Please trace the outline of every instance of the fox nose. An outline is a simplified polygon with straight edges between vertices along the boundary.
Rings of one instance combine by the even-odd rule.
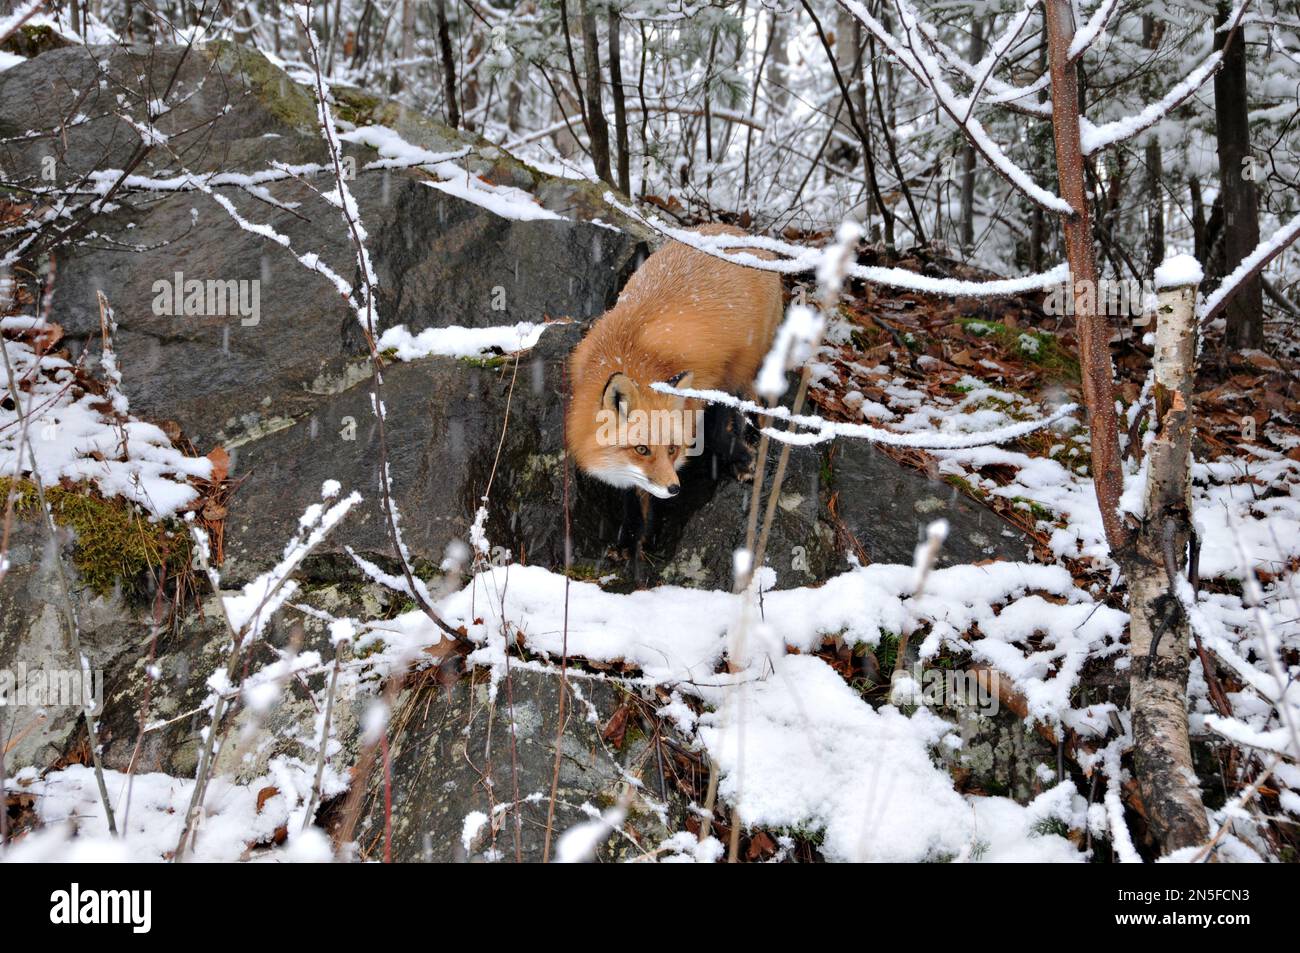
[[[680,484],[675,484],[670,486],[666,487],[669,496],[677,496],[680,492]]]

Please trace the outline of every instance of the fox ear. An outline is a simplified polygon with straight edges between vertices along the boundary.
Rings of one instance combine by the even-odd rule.
[[[604,410],[616,412],[620,418],[625,418],[627,414],[638,406],[640,397],[638,385],[624,373],[614,373],[608,380],[603,393],[601,404]]]

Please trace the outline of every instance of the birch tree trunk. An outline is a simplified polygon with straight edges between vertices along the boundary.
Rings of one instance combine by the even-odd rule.
[[[1136,780],[1156,838],[1166,852],[1206,842],[1210,834],[1193,767],[1188,733],[1187,686],[1189,666],[1188,623],[1174,596],[1170,576],[1183,574],[1190,535],[1191,414],[1197,338],[1195,303],[1199,266],[1187,256],[1179,256],[1195,274],[1179,278],[1159,288],[1155,351],[1153,361],[1156,434],[1146,453],[1148,473],[1144,497],[1144,519],[1130,557],[1124,561],[1130,600],[1130,696]]]

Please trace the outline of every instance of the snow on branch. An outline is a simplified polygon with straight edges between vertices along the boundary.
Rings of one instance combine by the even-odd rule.
[[[1064,404],[1046,418],[1020,422],[985,432],[952,434],[930,433],[899,433],[863,424],[827,420],[818,416],[793,413],[786,407],[768,407],[716,390],[675,387],[664,382],[651,383],[651,389],[661,393],[700,400],[733,408],[742,412],[789,422],[810,429],[805,433],[793,433],[765,427],[760,432],[779,442],[800,446],[808,446],[843,437],[863,439],[875,444],[927,450],[948,450],[967,449],[1009,442],[1047,427],[1068,416],[1078,409],[1076,404]]]
[[[1080,121],[1081,151],[1087,156],[1111,145],[1131,138],[1160,122],[1170,111],[1176,108],[1189,98],[1220,68],[1222,61],[1222,51],[1214,51],[1199,66],[1155,103],[1151,103],[1139,113],[1098,126],[1081,116]]]
[[[669,225],[621,202],[613,192],[606,192],[604,198],[607,203],[661,235],[720,259],[752,268],[787,274],[800,274],[818,270],[827,251],[763,236],[707,236]],[[1068,267],[1064,262],[1046,271],[1017,278],[978,281],[950,278],[937,278],[895,267],[867,266],[854,263],[848,266],[846,275],[871,283],[924,293],[960,297],[1000,297],[1056,287],[1068,279]],[[783,256],[776,259],[764,259],[738,249],[759,249]]]
[[[1216,50],[1158,101],[1150,104],[1137,114],[1097,126],[1080,116],[1081,150],[1087,156],[1116,143],[1129,139],[1160,122],[1166,115],[1193,95],[1222,65],[1223,53]],[[1236,30],[1251,0],[1240,0],[1216,32]],[[1071,58],[1075,57],[1075,44],[1071,44]],[[1085,34],[1081,31],[1076,37],[1075,43]],[[1093,25],[1090,19],[1085,31]]]
[[[310,504],[299,519],[298,533],[286,545],[281,561],[277,565],[244,586],[240,593],[223,597],[223,606],[232,630],[238,639],[258,638],[266,623],[296,590],[297,585],[290,577],[305,557],[323,541],[326,536],[362,498],[358,492],[353,492],[327,508],[325,504],[337,497],[340,490],[339,484],[331,479],[322,486],[323,502]],[[195,533],[196,544],[205,545],[200,540],[202,534]]]
[[[1107,26],[1115,11],[1118,7],[1118,0],[1102,0],[1102,1],[1082,29],[1075,34],[1067,52],[1069,62],[1075,61],[1092,46]]]
[[[993,76],[995,68],[1022,33],[1039,0],[1028,0],[1021,12],[1015,17],[1001,35],[989,44],[989,51],[977,64],[971,64],[943,40],[933,25],[921,22],[919,28],[945,67],[968,78],[972,84],[973,93],[969,100],[968,111],[978,102],[989,103],[1007,103],[1013,110],[1047,118],[1051,117],[1051,102],[1009,105],[1014,101],[1032,94],[1050,84],[1050,74],[1044,74],[1028,87],[1016,87]],[[985,99],[981,97],[986,88],[995,94]]]
[[[1261,242],[1222,282],[1213,293],[1204,299],[1198,311],[1198,318],[1203,321],[1209,320],[1223,307],[1240,286],[1264,269],[1270,262],[1300,236],[1300,214],[1290,220],[1271,237]]]
[[[999,174],[1032,201],[1050,211],[1068,215],[1074,211],[1065,200],[1038,185],[1026,171],[1014,163],[988,135],[983,126],[971,114],[971,98],[961,98],[942,77],[942,67],[922,43],[914,42],[918,34],[924,35],[928,32],[906,0],[897,0],[901,23],[909,44],[904,47],[858,0],[836,0],[861,22],[916,79],[933,93],[940,106],[957,125],[974,148],[982,154]]]
[[[988,53],[970,73],[974,85],[971,97],[971,110],[983,89],[989,82],[998,64],[1019,37],[1039,0],[1030,0],[1004,31],[991,45]]]
[[[202,174],[202,179],[210,187],[237,187],[262,200],[282,208],[294,208],[296,204],[279,202],[262,186],[271,183],[333,173],[333,165],[325,163],[292,164],[273,161],[267,169],[249,173],[222,171]],[[193,173],[156,177],[138,174],[125,174],[119,169],[96,169],[86,176],[84,193],[103,196],[116,184],[118,191],[127,190],[162,192],[180,192],[198,189]],[[360,166],[360,172],[409,169],[432,171],[443,163],[463,158],[470,153],[469,146],[453,151],[438,154],[426,151],[404,157],[382,157]],[[381,127],[364,127],[340,138],[363,142],[386,130]],[[61,194],[75,190],[35,187],[31,190],[37,194]],[[121,117],[135,129],[143,124],[126,116]],[[163,144],[168,140],[164,136],[158,144]]]
[[[989,53],[978,64],[970,64],[950,46],[944,42],[932,26],[925,24],[927,38],[946,66],[970,80],[981,105],[1005,105],[1014,111],[1050,119],[1052,114],[1051,101],[1023,103],[1017,101],[1049,87],[1051,74],[1045,72],[1027,86],[1017,87],[992,75],[997,63],[1018,37],[1037,0],[1031,0],[1024,11],[992,45]],[[983,89],[990,91],[987,95],[980,95]]]

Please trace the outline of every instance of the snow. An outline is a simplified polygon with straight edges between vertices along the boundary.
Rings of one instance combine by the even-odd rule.
[[[429,181],[426,185],[484,208],[500,217],[519,221],[564,220],[564,217],[541,206],[531,194],[515,187],[495,185],[459,166],[446,155],[436,154],[408,142],[387,126],[371,125],[340,134],[340,140],[364,144],[376,149],[383,158],[422,168],[438,177],[438,181]]]
[[[51,486],[63,480],[94,485],[104,496],[125,498],[156,518],[174,516],[198,499],[198,492],[189,482],[189,478],[210,478],[213,464],[205,457],[188,457],[175,449],[161,428],[129,416],[126,398],[119,389],[120,373],[110,350],[106,365],[111,385],[108,402],[76,385],[76,367],[60,357],[39,354],[29,341],[4,337],[4,347],[16,377],[33,381],[24,395],[22,415],[29,415],[25,429],[18,411],[0,408],[0,476],[28,476],[34,469],[44,485]],[[50,326],[42,319],[17,315],[5,320],[5,330],[50,331]]]
[[[809,432],[801,433],[781,430],[771,427],[762,428],[761,432],[773,440],[799,446],[807,446],[829,441],[838,437],[860,438],[876,444],[924,449],[955,449],[979,447],[1011,441],[1052,425],[1067,418],[1077,410],[1077,405],[1067,404],[1058,408],[1042,419],[1016,422],[990,431],[964,434],[920,433],[899,433],[863,424],[829,420],[813,415],[792,413],[785,407],[768,407],[716,390],[675,387],[663,382],[656,382],[650,386],[658,392],[698,399],[809,428]]]
[[[787,390],[787,373],[790,369],[802,367],[810,358],[813,348],[819,343],[825,327],[825,320],[817,311],[802,305],[792,305],[777,332],[771,348],[765,358],[755,384],[755,390],[758,395],[770,401],[776,401]]]
[[[1119,0],[1101,0],[1097,7],[1083,28],[1076,32],[1067,51],[1067,55],[1070,60],[1076,59],[1092,46],[1105,28],[1118,5]]]
[[[1203,278],[1203,271],[1200,264],[1194,256],[1183,253],[1168,257],[1155,271],[1155,287],[1159,290],[1199,285]]]
[[[1070,215],[1072,209],[1065,200],[1039,186],[1026,171],[1012,161],[988,134],[981,123],[974,117],[971,102],[958,96],[944,79],[942,66],[932,55],[925,42],[916,40],[915,33],[924,31],[915,10],[904,0],[897,0],[897,8],[902,27],[907,36],[907,44],[903,44],[856,0],[839,0],[842,6],[855,16],[923,85],[931,92],[952,121],[960,127],[968,139],[999,173],[1027,197],[1048,210]]]
[[[38,778],[6,778],[6,791],[32,794],[43,828],[11,846],[4,855],[7,862],[161,862],[168,859],[179,838],[195,781],[158,773],[126,774],[108,769],[103,774],[114,803],[120,837],[109,836],[92,768],[73,764]],[[275,853],[276,859],[318,862],[332,857],[322,832],[302,830],[302,795],[309,791],[313,780],[307,766],[289,759],[274,758],[269,774],[250,783],[240,784],[219,776],[211,778],[204,812],[188,858],[202,862],[228,862],[245,859],[256,845],[269,843],[278,829],[285,826],[290,841]],[[344,775],[327,769],[324,786],[328,797],[347,790]],[[259,792],[271,785],[278,790],[258,808]]]
[[[1126,676],[1122,602],[1076,585],[1076,575],[1114,571],[1086,463],[1089,446],[1075,407],[1033,402],[968,377],[961,397],[938,396],[883,367],[856,367],[843,398],[851,423],[760,408],[708,391],[660,389],[765,413],[772,438],[808,444],[849,437],[926,451],[936,474],[1032,515],[1059,565],[1004,562],[933,569],[931,545],[911,565],[850,565],[818,587],[772,590],[779,570],[760,566],[754,594],[668,587],[620,594],[534,566],[479,564],[463,587],[433,595],[421,579],[412,587],[474,642],[468,664],[498,673],[517,635],[529,651],[510,662],[554,677],[562,650],[598,664],[571,668],[570,680],[607,679],[634,689],[659,688],[658,713],[721,767],[720,797],[748,824],[768,827],[785,858],[795,841],[780,830],[821,835],[821,852],[831,860],[1079,861],[1088,855],[1046,829],[1058,825],[1107,837],[1121,861],[1141,860],[1125,824],[1127,713],[1111,702],[1081,703],[1078,690],[1085,663]],[[1300,462],[1249,446],[1232,457],[1193,462],[1192,505],[1202,540],[1201,575],[1220,584],[1198,594],[1183,584],[1178,594],[1204,644],[1234,676],[1231,718],[1208,705],[1204,674],[1194,660],[1190,698],[1192,728],[1262,752],[1286,753],[1296,741],[1277,713],[1300,712],[1300,684],[1284,661],[1300,649],[1300,614],[1291,567],[1300,555]],[[32,349],[43,321],[19,315],[0,319],[17,373],[34,379],[28,448],[14,411],[0,411],[0,475],[38,471],[47,482],[70,479],[137,502],[155,517],[182,513],[198,498],[190,480],[211,474],[209,462],[182,456],[159,429],[131,417],[126,393],[132,358],[104,349],[98,363],[107,392],[95,399],[75,387],[76,366]],[[868,647],[904,635],[932,671],[942,658],[994,670],[1027,704],[1027,720],[1106,742],[1084,765],[1106,779],[1091,807],[1049,764],[1036,766],[1040,794],[1028,803],[958,794],[948,769],[967,755],[952,723],[924,705],[872,703],[815,652],[829,639]],[[954,123],[1011,187],[976,195],[982,217],[1019,191],[1052,212],[1070,209],[1012,159],[1026,144],[984,114],[988,106],[1012,103],[1032,117],[1050,116],[1046,76],[1021,79],[1005,62],[1037,42],[1029,3],[998,13],[996,33],[979,63],[967,63],[903,0],[888,31],[857,0],[844,0],[853,14],[938,102],[897,129],[909,176],[935,155],[925,150]],[[154,774],[107,777],[127,836],[109,840],[91,773],[76,765],[45,774],[20,770],[5,786],[32,794],[45,829],[27,835],[5,855],[10,859],[161,860],[175,845],[194,782]],[[86,178],[78,207],[54,186],[33,185],[44,222],[102,208],[111,188],[157,193],[204,191],[246,232],[282,245],[347,298],[363,326],[373,320],[374,274],[364,245],[357,249],[357,285],[310,253],[294,252],[285,233],[243,217],[220,189],[236,189],[283,211],[267,186],[294,178],[329,177],[320,193],[365,241],[358,205],[331,163],[152,177],[101,168]],[[334,852],[322,831],[302,828],[314,765],[279,758],[257,779],[213,778],[193,856],[199,860],[331,860]],[[328,88],[320,79],[318,117],[332,154],[345,142],[379,152],[362,170],[412,169],[428,175],[425,185],[513,222],[560,220],[531,194],[476,175],[494,156],[482,145],[436,154],[381,126],[336,128]],[[330,642],[373,652],[345,667],[343,681],[372,739],[388,725],[389,705],[367,697],[377,678],[402,668],[442,637],[422,612],[383,622],[327,618]],[[1205,84],[1220,62],[1213,52],[1155,103],[1095,102],[1093,113],[1122,118],[1080,124],[1085,154],[1154,130],[1181,182],[1208,142],[1201,129],[1174,146],[1170,114]],[[230,622],[254,638],[295,592],[291,575],[303,556],[360,498],[328,480],[274,569],[221,598]],[[389,328],[376,343],[399,360],[514,353],[534,346],[548,325],[526,321],[494,327]],[[719,257],[786,274],[834,272],[837,251],[771,237],[695,236],[618,203],[610,204],[665,235]],[[760,398],[783,395],[787,370],[804,366],[814,387],[836,381],[842,369],[815,348],[826,329],[814,309],[792,307],[755,384]],[[837,276],[948,297],[999,296],[1058,284],[1065,266],[1010,279],[961,280],[857,263],[850,255]],[[220,671],[208,680],[209,697],[238,690],[252,712],[270,711],[286,678],[329,671],[318,652],[275,660],[231,685]],[[1125,20],[1103,41],[1120,4],[1097,0],[1068,52],[1075,59],[1107,42],[1106,57],[1126,64],[1133,23]],[[603,812],[586,804],[588,818],[556,840],[558,860],[586,860],[624,821],[623,804]],[[1300,215],[1274,232],[1198,309],[1210,318],[1246,276],[1266,265],[1300,235]],[[678,831],[643,855],[667,862],[717,862],[727,852],[720,840]],[[690,175],[708,207],[727,209],[725,157],[708,167],[668,154],[669,174]],[[789,224],[859,201],[814,178]],[[499,823],[502,806],[464,816],[460,843],[472,853]],[[1200,283],[1200,267],[1186,255],[1167,260],[1155,276],[1162,289]],[[154,100],[145,123],[122,117],[143,144],[166,149],[169,141],[153,124],[169,104]],[[705,8],[656,4],[627,18],[659,22],[685,20]],[[1050,427],[1048,458],[996,446]],[[1138,514],[1145,471],[1127,464],[1122,509]],[[486,496],[469,533],[476,552],[491,553]],[[795,193],[779,181],[752,205],[760,219]],[[403,591],[412,584],[353,555],[370,579]],[[573,179],[591,178],[580,155],[573,163],[535,162]],[[346,764],[328,763],[325,794],[344,790]],[[805,71],[804,36],[791,39],[789,71]],[[1286,98],[1284,74],[1256,90],[1266,99]],[[811,98],[792,108],[796,121],[807,120],[827,102]],[[314,730],[333,756],[339,748],[318,713]],[[1295,789],[1300,770],[1280,763],[1275,776]],[[469,551],[462,545],[446,566],[456,580]],[[1281,808],[1300,815],[1300,797],[1283,789]],[[747,121],[747,112],[713,108],[714,119]],[[289,841],[275,851],[260,849],[282,827]],[[499,134],[488,98],[482,132]],[[1022,352],[1038,352],[1042,337],[1024,334]],[[751,556],[735,556],[736,576],[748,576]],[[1211,820],[1227,824],[1239,807],[1229,805]],[[284,64],[298,77],[318,83],[300,64]],[[1264,590],[1254,591],[1259,567],[1270,570]],[[544,130],[515,139],[521,146],[547,137]],[[272,785],[280,792],[258,805],[258,792]],[[1252,856],[1229,836],[1234,858]],[[789,80],[801,99],[807,75]],[[0,53],[0,71],[20,60]]]
[[[1222,305],[1235,288],[1251,273],[1260,269],[1300,236],[1300,215],[1296,215],[1271,236],[1263,241],[1249,254],[1240,263],[1204,301],[1198,309],[1198,317],[1203,320],[1213,315]]]
[[[1084,155],[1090,155],[1116,143],[1126,140],[1153,126],[1197,91],[1218,69],[1222,60],[1222,52],[1213,52],[1195,69],[1157,101],[1148,105],[1136,114],[1098,126],[1081,115],[1080,120],[1081,148]]]
[[[612,192],[605,192],[604,200],[630,218],[667,237],[719,258],[756,269],[775,271],[782,274],[798,274],[817,270],[826,258],[827,251],[765,236],[707,236],[669,225],[655,217],[624,203]],[[896,267],[862,265],[851,262],[845,270],[846,275],[874,284],[938,295],[961,297],[996,297],[1052,288],[1063,283],[1069,276],[1068,265],[1062,263],[1044,272],[1015,278],[979,281],[951,278],[939,278]],[[765,260],[740,249],[752,249],[770,251],[779,257]]]
[[[223,596],[223,605],[231,630],[241,637],[256,639],[278,609],[296,590],[297,584],[289,578],[301,562],[347,514],[361,499],[360,494],[355,492],[326,509],[319,503],[307,508],[300,520],[298,534],[287,544],[281,562],[245,585],[238,595]],[[325,488],[327,499],[332,488],[327,484]]]
[[[917,862],[966,857],[986,851],[984,859],[1066,862],[1082,859],[1071,843],[1056,835],[1033,836],[1026,808],[1004,798],[965,798],[954,791],[949,776],[932,762],[927,749],[951,730],[951,725],[921,709],[910,719],[891,705],[872,710],[824,661],[806,656],[785,656],[774,660],[770,676],[735,693],[735,707],[744,706],[743,720],[733,707],[705,715],[700,735],[724,773],[718,792],[737,809],[745,824],[824,832],[821,850],[829,861]]]
[[[45,5],[44,0],[27,0],[27,2],[20,4],[11,10],[9,14],[0,19],[0,40],[4,40],[28,21],[33,19],[34,15]]]
[[[598,662],[625,661],[643,674],[615,679],[629,685],[661,685],[675,697],[664,714],[698,737],[723,768],[721,794],[738,802],[745,823],[824,831],[823,851],[832,859],[895,859],[1079,860],[1075,847],[1059,837],[1034,833],[1045,807],[957,795],[932,753],[953,727],[923,707],[909,715],[890,705],[875,710],[822,660],[810,655],[786,655],[786,647],[806,654],[830,634],[850,643],[877,644],[884,633],[907,634],[929,629],[919,649],[926,659],[945,649],[1004,664],[1016,689],[1028,698],[1033,719],[1084,725],[1096,711],[1071,707],[1081,661],[1113,653],[1126,619],[1122,612],[1094,603],[1062,567],[1006,562],[934,569],[918,595],[915,566],[881,564],[852,568],[817,587],[764,592],[759,621],[740,648],[733,638],[744,597],[728,592],[667,587],[620,594],[531,565],[487,568],[436,606],[450,625],[464,625],[478,647],[466,661],[493,669],[503,664],[505,639],[520,631],[531,651],[557,661],[567,643],[568,654]],[[384,624],[385,652],[403,657],[438,636],[423,613],[412,612]],[[680,696],[693,694],[710,708],[697,722]],[[547,661],[514,661],[510,664],[557,674]],[[605,678],[599,674],[573,673],[576,678]],[[735,670],[720,672],[725,657]]]
[[[393,351],[398,360],[410,361],[436,355],[461,358],[482,356],[491,352],[510,353],[533,348],[549,324],[520,322],[514,325],[474,328],[455,326],[426,329],[413,336],[403,324],[390,328],[379,337],[377,347],[380,352]]]

